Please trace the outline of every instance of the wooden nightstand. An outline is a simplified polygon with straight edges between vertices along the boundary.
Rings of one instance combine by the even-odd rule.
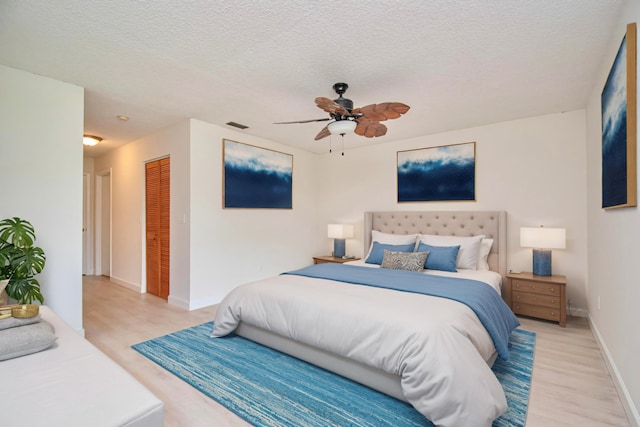
[[[342,259],[344,258],[329,256],[315,256],[317,257],[313,257],[314,263],[314,264],[333,263],[338,263],[340,264],[351,261],[359,260],[361,258]]]
[[[546,276],[539,276],[526,272],[521,273],[507,273],[506,301],[514,313],[527,316],[548,320],[557,321],[561,327],[566,327],[566,280],[565,276],[558,275]]]

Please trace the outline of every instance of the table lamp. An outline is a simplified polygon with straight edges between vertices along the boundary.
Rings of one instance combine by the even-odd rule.
[[[346,244],[345,239],[353,237],[354,233],[354,229],[353,225],[345,224],[328,224],[328,237],[334,239],[334,246],[333,257],[345,257],[345,252]]]
[[[566,230],[562,228],[528,227],[522,227],[520,230],[520,243],[521,247],[529,247],[533,248],[533,274],[541,276],[552,276],[552,262],[551,249],[564,249],[566,246]]]

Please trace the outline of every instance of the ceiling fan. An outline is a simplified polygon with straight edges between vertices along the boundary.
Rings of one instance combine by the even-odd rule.
[[[378,104],[372,104],[359,108],[354,109],[352,100],[342,97],[348,88],[347,83],[337,83],[332,86],[334,90],[339,96],[334,101],[324,97],[317,97],[315,101],[316,105],[329,114],[329,118],[314,119],[301,121],[279,122],[274,124],[287,124],[316,122],[333,120],[318,133],[314,139],[319,140],[331,134],[338,134],[343,136],[347,133],[354,132],[358,135],[370,138],[386,135],[387,127],[381,121],[398,118],[410,109],[408,105],[397,102],[386,102]]]

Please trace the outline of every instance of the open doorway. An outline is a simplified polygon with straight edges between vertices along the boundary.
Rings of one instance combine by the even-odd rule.
[[[111,246],[112,242],[111,237],[112,202],[111,183],[111,169],[107,169],[96,173],[96,206],[95,223],[96,227],[95,240],[95,275],[111,276],[111,264],[112,260],[111,251]]]

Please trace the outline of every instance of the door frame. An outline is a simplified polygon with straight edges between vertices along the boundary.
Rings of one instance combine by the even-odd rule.
[[[102,215],[104,195],[103,194],[103,181],[108,180],[110,184],[109,187],[109,193],[107,196],[107,200],[109,212],[109,252],[108,256],[109,262],[109,275],[112,276],[112,232],[113,228],[112,195],[112,169],[109,168],[96,173],[96,204],[95,221],[96,225],[95,240],[95,275],[102,275],[104,270],[102,263],[103,239]]]
[[[91,174],[87,172],[83,172],[83,243],[82,248],[83,252],[82,263],[82,275],[93,275],[94,273],[93,263],[94,259],[92,248],[92,226],[91,197],[92,193],[91,188]]]

